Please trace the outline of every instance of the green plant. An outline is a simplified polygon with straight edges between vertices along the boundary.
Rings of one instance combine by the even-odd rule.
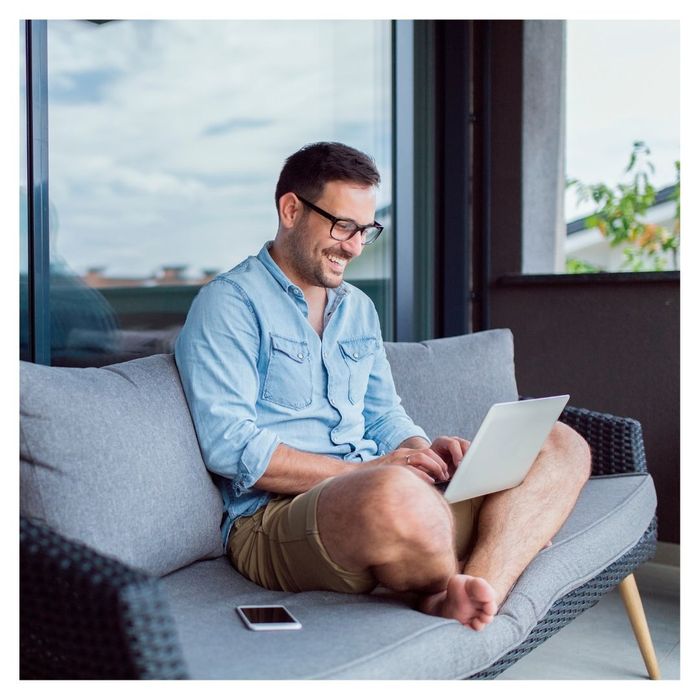
[[[597,208],[585,221],[587,228],[598,228],[603,236],[608,239],[612,247],[624,245],[622,270],[637,271],[664,270],[668,251],[672,252],[674,268],[678,267],[677,258],[680,241],[680,162],[676,161],[676,185],[673,196],[676,206],[673,231],[661,225],[645,222],[644,218],[648,210],[656,201],[657,191],[650,181],[650,177],[654,172],[654,167],[649,157],[651,153],[644,141],[635,141],[625,173],[630,175],[630,180],[611,187],[603,183],[587,185],[576,179],[569,179],[566,187],[575,186],[579,203],[592,200]],[[567,262],[567,271],[578,272],[589,272],[594,270],[584,269],[587,264],[572,260]]]
[[[589,273],[596,273],[604,271],[603,269],[585,261],[575,258],[566,258],[566,273],[572,274]]]

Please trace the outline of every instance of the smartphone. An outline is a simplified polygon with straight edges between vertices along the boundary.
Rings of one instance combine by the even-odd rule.
[[[281,605],[273,606],[237,606],[237,611],[248,628],[255,631],[280,630],[288,630],[301,629],[302,625],[299,621],[295,619],[285,606]]]

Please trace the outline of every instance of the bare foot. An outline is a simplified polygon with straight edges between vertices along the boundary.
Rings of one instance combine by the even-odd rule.
[[[496,600],[496,592],[485,579],[462,574],[456,574],[449,579],[446,590],[440,593],[427,596],[420,604],[419,610],[428,614],[455,619],[462,624],[470,627],[476,631],[480,631],[493,620],[498,608]]]

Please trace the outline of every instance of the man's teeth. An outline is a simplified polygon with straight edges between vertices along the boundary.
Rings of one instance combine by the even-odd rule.
[[[347,260],[334,257],[329,255],[330,256],[327,256],[331,261],[343,267],[347,264]]]

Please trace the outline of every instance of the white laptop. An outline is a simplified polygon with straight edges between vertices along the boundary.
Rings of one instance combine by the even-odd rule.
[[[569,395],[550,397],[494,404],[489,410],[470,446],[443,494],[448,502],[453,503],[517,486],[523,481],[570,397]]]

